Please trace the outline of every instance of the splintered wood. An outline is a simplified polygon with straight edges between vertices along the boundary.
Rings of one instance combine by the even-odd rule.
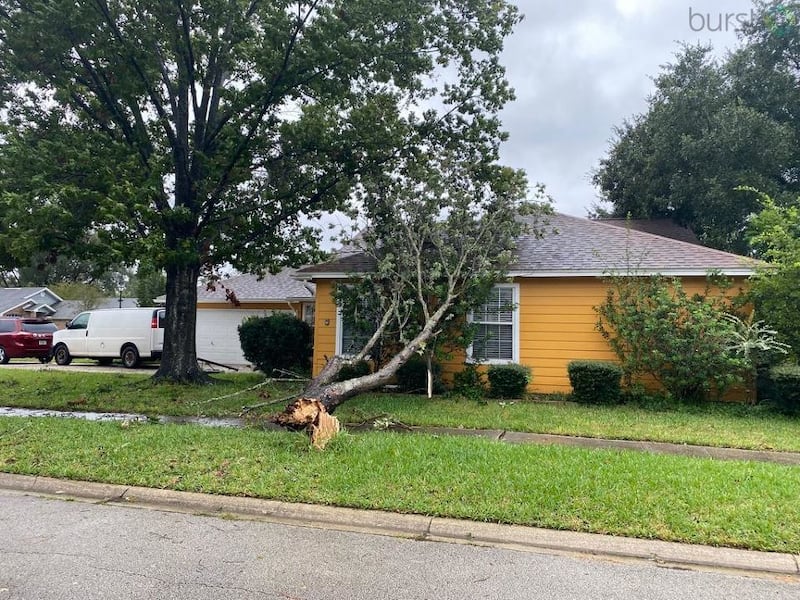
[[[320,450],[324,449],[328,442],[340,432],[340,424],[337,418],[327,413],[324,408],[318,414],[316,422],[310,426],[311,442],[314,447]]]
[[[326,445],[340,430],[340,425],[337,418],[329,414],[322,403],[318,400],[307,398],[299,398],[290,404],[283,412],[276,416],[274,420],[277,424],[295,429],[305,428],[310,434],[312,445],[316,448],[322,450]]]

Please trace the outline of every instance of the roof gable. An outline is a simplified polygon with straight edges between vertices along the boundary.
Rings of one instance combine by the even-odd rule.
[[[53,307],[63,300],[60,297],[46,287],[21,287],[19,288],[0,288],[0,314],[5,314],[10,311],[17,308],[22,308],[25,310],[36,310],[39,306],[42,311],[48,314],[53,311]]]

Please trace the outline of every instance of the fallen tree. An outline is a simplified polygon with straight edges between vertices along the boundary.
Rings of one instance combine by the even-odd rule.
[[[369,297],[378,309],[374,331],[358,353],[351,357],[333,356],[301,395],[273,420],[286,428],[307,428],[316,432],[341,403],[361,393],[379,388],[390,382],[399,368],[416,354],[429,355],[438,342],[465,347],[470,341],[466,319],[470,310],[484,303],[493,286],[506,278],[516,241],[521,235],[541,235],[540,217],[549,212],[549,201],[542,186],[537,186],[534,200],[527,200],[528,190],[524,173],[494,163],[494,152],[486,152],[482,161],[467,144],[458,149],[445,144],[409,155],[399,162],[398,170],[364,191],[361,198],[367,219],[361,232],[352,242],[375,267],[353,275],[348,283],[337,287],[336,300],[344,312]],[[397,349],[387,361],[370,374],[338,382],[342,367],[365,359],[377,345],[390,340]]]

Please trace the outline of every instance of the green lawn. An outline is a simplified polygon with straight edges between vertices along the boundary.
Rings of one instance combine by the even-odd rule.
[[[343,423],[357,423],[383,416],[410,425],[495,429],[607,438],[644,440],[754,449],[800,451],[800,418],[781,415],[767,409],[736,404],[672,405],[652,403],[648,405],[589,406],[566,402],[528,401],[523,402],[462,400],[444,397],[428,400],[424,397],[396,394],[367,394],[348,401],[336,413]],[[207,386],[154,385],[147,374],[135,373],[116,374],[21,371],[0,368],[0,405],[61,410],[106,411],[187,416],[235,416],[240,414],[243,406],[278,400],[300,389],[300,384],[272,384],[251,389],[265,380],[257,373],[216,375],[217,385]],[[260,409],[260,413],[280,411],[282,401]]]
[[[761,407],[719,403],[700,405],[644,405],[590,406],[567,402],[527,401],[523,402],[462,400],[441,397],[430,400],[419,396],[374,394],[358,397],[341,406],[336,414],[344,422],[354,423],[368,421],[376,417],[385,417],[408,425],[435,426],[476,429],[501,429],[517,431],[603,438],[656,441],[763,450],[800,451],[800,418],[782,415]]]
[[[0,469],[7,472],[365,508],[707,544],[796,553],[800,551],[800,469],[772,464],[717,461],[622,451],[601,451],[562,447],[516,446],[475,438],[410,436],[388,433],[340,436],[323,452],[311,450],[305,435],[255,430],[218,430],[192,426],[128,425],[55,419],[0,418]]]
[[[10,370],[0,368],[0,406],[36,408],[66,411],[134,412],[151,415],[204,416],[217,417],[239,415],[243,406],[278,400],[301,388],[301,384],[280,383],[263,385],[264,376],[257,373],[213,375],[216,385],[193,385],[152,384],[151,373],[102,373]]]

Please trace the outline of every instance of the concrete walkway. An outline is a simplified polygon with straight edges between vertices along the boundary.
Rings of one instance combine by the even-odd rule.
[[[521,444],[563,445],[592,449],[613,449],[628,450],[722,460],[734,460],[768,462],[789,465],[800,465],[800,452],[786,452],[734,449],[670,443],[627,440],[621,440],[520,432],[501,430],[479,430],[456,428],[403,426],[390,428],[392,431],[438,435],[469,436],[480,437],[508,443]],[[348,427],[348,431],[366,431],[374,428],[364,426]]]
[[[771,577],[800,584],[800,556],[601,535],[415,515],[283,502],[156,489],[72,481],[0,473],[0,488],[33,495],[98,503],[121,504],[151,509],[276,522],[298,526],[358,532],[431,541],[509,548],[521,551],[572,555],[616,561],[623,560],[651,563],[670,568],[683,568],[728,572],[749,576]]]

